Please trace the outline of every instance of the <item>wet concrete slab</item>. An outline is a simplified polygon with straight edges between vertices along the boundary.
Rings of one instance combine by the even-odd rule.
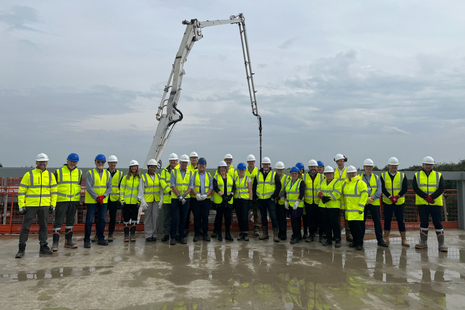
[[[416,250],[412,247],[418,239],[418,231],[409,231],[407,235],[412,248],[401,247],[400,237],[392,238],[390,248],[378,248],[374,239],[366,241],[363,253],[348,247],[344,240],[341,249],[325,247],[317,242],[290,245],[289,241],[276,243],[271,240],[263,241],[253,238],[248,242],[238,241],[231,242],[219,241],[193,243],[191,235],[187,245],[170,246],[163,242],[146,243],[142,233],[138,233],[137,242],[129,244],[122,242],[122,235],[118,234],[116,241],[105,247],[92,244],[92,249],[83,249],[82,235],[75,236],[79,241],[79,249],[65,249],[62,241],[58,252],[51,255],[39,255],[37,236],[31,235],[26,248],[26,256],[22,259],[14,259],[17,248],[18,236],[0,236],[0,287],[1,309],[230,309],[465,309],[465,231],[447,230],[446,242],[449,247],[449,253],[438,253],[436,237],[430,236],[428,250]]]

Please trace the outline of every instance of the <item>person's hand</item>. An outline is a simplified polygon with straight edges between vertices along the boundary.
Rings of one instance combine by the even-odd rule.
[[[368,204],[372,204],[374,200],[372,197],[368,197],[367,202]]]
[[[200,194],[198,193],[197,192],[196,197],[197,201],[202,201],[202,198]]]
[[[27,210],[26,207],[21,207],[23,208],[19,208],[19,212],[22,216],[23,215],[25,214]]]
[[[426,200],[429,204],[433,204],[434,202],[434,200],[429,194],[426,199]]]
[[[101,205],[103,205],[103,200],[104,202],[105,196],[103,195],[99,196],[98,196],[96,200],[97,200],[97,202]]]
[[[331,200],[329,197],[325,196],[324,195],[322,199],[321,199],[324,204],[325,204]]]
[[[49,209],[49,214],[51,214],[55,212],[55,206],[50,206]]]
[[[209,197],[205,194],[203,195],[201,195],[201,200],[203,201],[207,199]]]
[[[158,204],[158,208],[161,209],[162,209],[163,205],[163,201],[160,201]]]
[[[219,191],[218,194],[219,196],[223,196],[223,192],[221,191]]]
[[[286,199],[284,203],[285,209],[289,209],[288,203]]]
[[[323,197],[323,193],[321,192],[320,193],[319,191],[318,196],[320,199]]]
[[[299,205],[299,203],[300,202],[296,201],[293,206],[293,210],[297,210],[297,209]]]
[[[144,211],[148,209],[148,204],[144,201],[142,201],[140,205],[142,210]]]

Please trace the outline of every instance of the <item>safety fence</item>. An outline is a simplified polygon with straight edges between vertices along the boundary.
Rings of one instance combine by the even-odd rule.
[[[17,201],[18,190],[21,178],[0,178],[0,233],[7,234],[20,233],[23,217],[19,212]],[[444,195],[442,211],[443,225],[446,228],[459,228],[458,196],[456,189],[446,189]],[[417,208],[415,205],[415,195],[411,189],[406,195],[405,208],[405,223],[407,229],[419,229],[419,216]],[[76,232],[84,232],[85,221],[87,209],[84,203],[85,187],[84,177],[81,186],[81,202],[76,212],[74,230]],[[117,222],[115,231],[123,231],[122,216],[121,207],[117,212]],[[36,220],[30,228],[30,233],[37,233],[39,229]],[[238,230],[238,224],[235,215],[233,217],[232,230]],[[48,220],[48,229],[52,232],[53,217],[52,213]],[[371,219],[371,214],[368,214],[367,227],[373,227],[373,222]],[[137,225],[137,230],[143,231],[143,217],[142,215],[140,224]],[[397,229],[397,222],[393,214],[392,229]],[[381,219],[384,223],[383,205],[381,201]],[[212,219],[210,222],[210,229],[214,228]],[[290,227],[290,221],[288,218],[288,227]],[[192,223],[189,230],[194,228]],[[253,223],[249,223],[252,230]],[[107,217],[107,223],[110,218]],[[211,214],[215,212],[211,210]],[[429,225],[433,228],[432,224]]]

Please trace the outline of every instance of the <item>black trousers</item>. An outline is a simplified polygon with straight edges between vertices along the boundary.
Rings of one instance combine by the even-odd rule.
[[[125,204],[123,207],[123,215],[124,223],[126,226],[128,225],[130,220],[132,220],[132,224],[135,225],[135,223],[137,220],[139,208],[139,204]]]
[[[319,221],[320,225],[320,229],[321,229],[325,232],[327,240],[331,243],[332,235],[336,241],[341,241],[341,232],[339,222],[339,218],[340,208],[319,208],[320,218],[321,220]]]
[[[302,234],[301,227],[302,217],[300,216],[298,217],[291,217],[292,233],[293,231],[292,238],[294,238],[302,239]]]
[[[214,228],[215,232],[220,233],[221,233],[223,218],[224,216],[224,220],[225,232],[229,234],[232,220],[232,204],[231,207],[226,207],[223,205],[218,205],[217,203],[216,208],[217,214],[215,218]]]
[[[208,199],[209,200],[198,201],[194,198],[195,199],[191,199],[191,201],[190,205],[193,211],[194,217],[194,228],[196,232],[196,234],[201,227],[202,227],[204,235],[208,230],[208,219],[210,208],[211,201]]]
[[[419,213],[420,219],[420,227],[423,228],[428,228],[429,226],[429,216],[431,213],[431,219],[432,217],[433,224],[436,230],[443,229],[442,221],[441,206],[433,205],[417,205]]]
[[[61,232],[61,227],[64,221],[65,216],[66,218],[66,229],[71,229],[72,231],[75,221],[75,216],[77,208],[80,203],[79,201],[71,201],[67,202],[57,202],[55,213],[55,218],[53,226],[54,233],[56,231]]]
[[[317,204],[312,204],[304,203],[306,216],[307,220],[307,224],[309,229],[309,233],[312,235],[316,233],[318,228],[318,217],[319,208]],[[320,226],[319,234],[320,234],[324,233]]]
[[[282,205],[281,205],[278,203],[276,203],[276,212],[278,224],[278,227],[280,235],[284,235],[285,236],[287,232],[287,211],[285,208],[284,204]]]
[[[357,245],[362,245],[363,247],[363,239],[362,232],[362,228],[364,221],[348,221],[349,226],[352,234],[354,244]]]
[[[239,226],[241,232],[248,232],[249,228],[248,222],[249,208],[250,204],[251,206],[251,202],[250,200],[242,199],[235,199],[234,202],[237,217]]]
[[[30,227],[37,215],[38,219],[39,227],[39,239],[40,245],[44,245],[48,244],[47,241],[47,222],[49,214],[49,207],[26,207],[26,212],[24,216],[23,224],[21,229],[19,241],[20,244],[25,244],[27,241]]]
[[[115,229],[116,219],[117,212],[120,205],[120,202],[118,201],[108,201],[107,206],[107,210],[108,208],[110,218],[109,225],[109,233],[113,233]]]
[[[371,204],[367,204],[366,206],[365,204],[364,220],[362,226],[362,239],[364,238],[365,232],[365,222],[367,218],[368,214],[368,210],[371,213],[374,224],[376,238],[379,242],[383,240],[380,213],[380,206],[374,206]]]

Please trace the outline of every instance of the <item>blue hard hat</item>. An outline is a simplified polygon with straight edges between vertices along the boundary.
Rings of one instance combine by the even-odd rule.
[[[324,163],[321,161],[317,161],[318,166],[324,166]]]
[[[79,162],[79,158],[78,154],[74,153],[72,153],[68,155],[67,160],[72,161],[74,161]]]
[[[207,162],[206,159],[202,157],[200,158],[199,158],[197,163],[200,164],[205,164],[206,166]]]
[[[291,168],[290,171],[291,172],[300,172],[299,168],[295,166]]]
[[[95,159],[95,161],[102,161],[106,162],[106,157],[102,154],[98,154]]]
[[[237,166],[237,170],[245,170],[246,169],[246,165],[243,163],[239,163]]]
[[[305,165],[304,167],[303,163],[299,162],[294,166],[301,170],[305,170]]]

